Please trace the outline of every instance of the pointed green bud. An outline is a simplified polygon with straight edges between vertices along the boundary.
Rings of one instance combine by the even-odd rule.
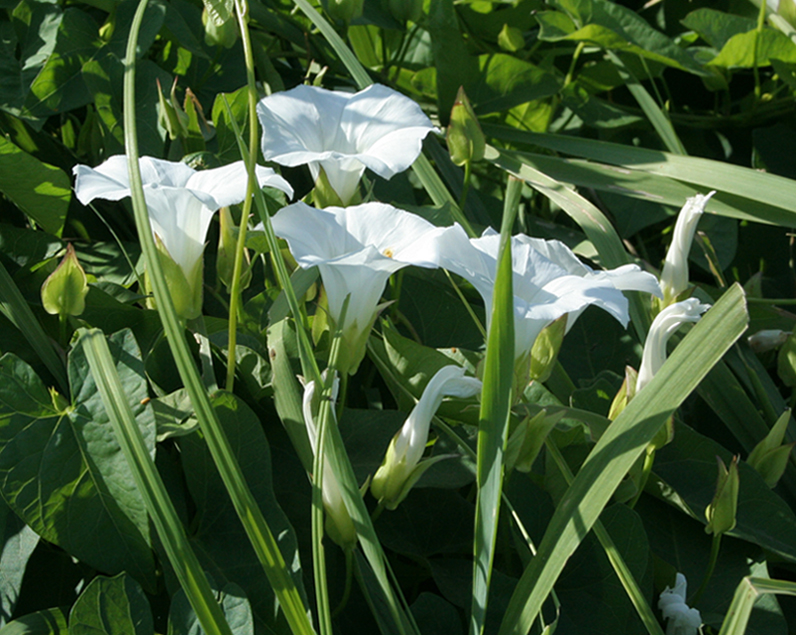
[[[234,222],[228,207],[222,207],[219,212],[220,229],[216,263],[216,271],[218,279],[224,284],[228,291],[232,285],[234,266],[238,235],[239,231]],[[241,289],[246,289],[251,281],[251,263],[249,251],[244,248],[244,264],[241,279]]]
[[[566,332],[567,322],[567,314],[565,314],[544,328],[535,340],[531,351],[530,374],[530,379],[545,383],[550,376],[555,365]]]
[[[460,87],[451,112],[450,121],[447,130],[447,144],[452,161],[459,166],[480,160],[484,157],[485,149],[485,138],[471,105],[462,87]]]
[[[526,417],[515,429],[510,435],[507,443],[504,461],[507,470],[515,469],[521,472],[530,472],[534,463],[540,452],[549,433],[563,416],[563,412],[549,415],[542,410],[532,417]]]
[[[231,48],[237,41],[239,33],[237,22],[234,15],[230,15],[225,18],[221,18],[217,12],[214,17],[209,15],[206,6],[202,14],[202,23],[205,31],[204,40],[208,46],[221,46],[225,48]]]
[[[158,110],[158,122],[167,132],[171,140],[187,136],[187,117],[175,100],[176,78],[171,91],[171,99],[167,100],[164,96],[162,90],[159,80],[156,77],[159,99],[157,108]]]
[[[636,370],[630,366],[626,366],[625,373],[625,379],[619,390],[613,400],[608,415],[608,419],[612,421],[618,417],[635,395],[635,390],[638,374]]]
[[[749,455],[747,461],[763,478],[770,488],[774,488],[784,472],[795,443],[782,444],[790,420],[791,410],[786,410],[781,416],[763,440],[758,443]]]
[[[793,332],[779,348],[777,370],[779,376],[785,384],[790,387],[796,387],[796,336]]]
[[[409,21],[416,22],[420,19],[423,13],[423,0],[388,0],[387,4],[389,12],[395,19],[405,25]]]
[[[328,0],[327,5],[327,9],[329,14],[333,19],[342,21],[348,24],[353,20],[361,16],[363,12],[364,0]]]
[[[498,45],[504,50],[511,52],[515,52],[521,50],[525,45],[525,41],[521,31],[515,27],[511,27],[505,23],[502,29],[498,36]]]
[[[705,513],[708,523],[705,529],[706,533],[711,533],[715,535],[719,535],[729,532],[734,528],[736,523],[737,503],[739,488],[738,457],[734,456],[728,469],[721,459],[717,456],[718,468],[718,475],[715,495],[711,503],[707,506]]]
[[[66,254],[55,270],[44,282],[41,289],[41,297],[44,308],[49,314],[75,316],[82,314],[85,308],[85,297],[88,291],[87,277],[77,258],[75,251],[71,244],[67,244]]]

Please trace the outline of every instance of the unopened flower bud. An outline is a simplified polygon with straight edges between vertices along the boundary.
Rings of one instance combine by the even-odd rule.
[[[755,353],[760,354],[776,349],[783,345],[792,333],[777,329],[768,329],[759,331],[748,337],[747,341],[749,345]]]
[[[774,488],[784,472],[795,443],[782,444],[791,414],[791,410],[786,410],[780,417],[764,439],[760,441],[750,453],[747,461],[763,478],[769,487]]]
[[[481,160],[484,156],[485,150],[485,138],[471,105],[462,87],[460,87],[451,112],[450,121],[447,130],[447,143],[450,155],[454,164],[461,166],[472,162]]]
[[[44,282],[41,289],[41,297],[44,308],[49,314],[76,316],[82,314],[85,308],[85,297],[88,291],[87,277],[77,258],[75,251],[71,244],[67,244],[66,254],[55,270]]]
[[[734,456],[728,469],[721,459],[717,456],[718,468],[718,475],[715,495],[712,501],[705,510],[705,515],[708,521],[705,531],[716,535],[727,533],[735,527],[736,521],[737,503],[739,488],[738,457]]]
[[[567,322],[567,314],[565,314],[541,330],[535,341],[531,350],[530,379],[542,382],[547,381],[555,365],[566,332]]]
[[[220,229],[216,263],[216,270],[218,278],[229,291],[233,282],[235,256],[237,248],[237,236],[236,227],[228,207],[222,207],[219,212]],[[241,289],[247,288],[251,281],[250,255],[248,250],[244,248],[244,265],[241,274]]]
[[[230,48],[237,42],[238,36],[238,27],[234,15],[231,14],[223,18],[218,15],[213,16],[209,15],[206,6],[202,14],[202,23],[205,30],[204,41],[209,46],[222,46],[225,48]]]
[[[336,20],[340,20],[348,24],[353,20],[361,16],[363,12],[364,0],[328,0],[327,7],[328,12],[331,17]]]
[[[498,44],[503,49],[510,52],[515,52],[521,50],[525,45],[525,41],[521,31],[515,27],[511,27],[505,23],[502,29],[498,36]]]

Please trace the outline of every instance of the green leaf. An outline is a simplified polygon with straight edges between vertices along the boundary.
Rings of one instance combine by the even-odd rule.
[[[33,220],[49,233],[59,236],[63,228],[71,196],[71,181],[63,171],[56,167],[42,162],[21,150],[7,138],[0,136],[0,191]]]
[[[205,442],[198,433],[178,438],[186,481],[196,507],[195,530],[192,537],[197,554],[219,584],[228,581],[233,582],[242,588],[251,603],[253,612],[272,629],[285,618],[281,612],[273,613],[275,605],[273,591],[251,546],[246,538],[246,532],[238,519],[223,482],[213,466],[213,460]],[[273,492],[270,449],[259,420],[244,402],[230,393],[216,393],[211,401],[254,497],[276,537],[283,558],[304,602],[306,602],[295,534]]]
[[[37,533],[99,570],[112,573],[127,570],[149,589],[154,589],[154,563],[149,543],[149,524],[145,508],[108,423],[107,413],[95,389],[83,352],[74,352],[70,359],[69,373],[74,400],[70,408],[54,404],[50,394],[28,366],[9,354],[0,359],[0,445],[0,490],[10,505]],[[145,376],[134,341],[129,337],[111,339],[111,347],[117,360],[117,367],[127,386],[131,406],[154,453],[154,420],[141,401],[147,397]],[[94,531],[85,531],[88,524]]]
[[[4,501],[0,500],[0,557],[0,571],[4,572],[0,580],[0,627],[7,623],[13,614],[19,595],[21,586],[28,561],[39,541],[39,536],[29,527],[6,505]]]
[[[7,624],[0,629],[0,635],[68,635],[67,620],[67,616],[62,608],[54,608],[40,611],[23,616]]]
[[[466,84],[467,93],[478,115],[505,111],[517,105],[551,96],[557,93],[560,87],[560,80],[550,72],[531,63],[503,53],[478,56],[478,64],[481,74],[476,82],[471,81]]]
[[[729,463],[732,457],[731,453],[712,440],[699,434],[686,426],[677,425],[674,441],[656,454],[654,471],[686,504],[700,523],[705,524],[704,508],[711,502],[716,489],[716,456]],[[787,504],[767,486],[762,477],[745,461],[739,464],[740,481],[735,528],[728,534],[746,540],[791,561],[796,561],[796,516]]]
[[[149,603],[142,589],[129,575],[123,573],[113,578],[98,576],[86,588],[72,607],[69,618],[69,635],[154,635],[154,627]]]
[[[235,635],[254,635],[255,631],[251,607],[244,591],[237,585],[233,583],[227,583],[217,594],[224,615],[231,631]],[[196,635],[204,632],[198,619],[182,589],[173,596],[169,610],[167,635]]]
[[[703,7],[689,13],[681,22],[684,26],[695,31],[715,49],[721,50],[732,37],[739,34],[751,31],[757,26],[754,19],[740,16],[713,9]]]
[[[712,65],[726,68],[749,68],[769,65],[773,59],[788,63],[796,63],[796,45],[785,35],[779,31],[765,27],[761,32],[755,30],[733,36],[724,46],[716,57],[708,63]]]
[[[747,318],[743,290],[735,284],[713,307],[681,342],[648,387],[641,391],[605,432],[591,452],[559,504],[534,557],[520,579],[500,628],[501,635],[527,633],[568,559],[596,520],[621,480],[669,416],[693,390],[708,371],[746,328]]]
[[[478,60],[467,50],[458,21],[453,0],[438,0],[431,5],[428,21],[428,28],[431,38],[437,80],[437,100],[441,124],[447,125],[456,94],[460,86],[470,87],[479,77]]]

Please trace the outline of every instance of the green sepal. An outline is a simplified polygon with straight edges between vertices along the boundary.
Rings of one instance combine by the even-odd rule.
[[[454,164],[460,166],[483,159],[485,152],[485,138],[476,116],[462,87],[460,87],[451,112],[446,139],[450,155]]]
[[[85,297],[88,291],[87,277],[77,258],[75,251],[71,244],[67,244],[66,253],[63,259],[52,274],[44,281],[41,290],[41,298],[45,311],[53,315],[62,315],[77,316],[82,314],[85,308]]]
[[[176,312],[179,317],[188,320],[197,318],[201,315],[203,296],[203,259],[199,259],[187,276],[183,270],[173,259],[157,234],[155,238],[158,255]],[[145,274],[145,284],[147,288],[147,292],[150,296],[147,303],[150,308],[156,308],[154,300],[151,294],[151,286],[147,272]]]
[[[548,435],[563,416],[563,411],[558,413],[548,415],[544,409],[532,417],[526,417],[509,436],[504,457],[504,461],[507,470],[515,469],[521,472],[529,473],[532,467],[542,448]]]
[[[543,382],[549,378],[555,365],[567,329],[567,314],[566,313],[543,329],[536,339],[531,350],[530,373],[530,379]]]
[[[763,440],[758,443],[749,455],[747,461],[763,478],[770,488],[775,487],[786,468],[794,443],[781,445],[790,419],[791,411],[786,409]]]
[[[738,457],[734,456],[728,469],[721,459],[717,456],[718,468],[718,475],[715,495],[712,501],[705,510],[705,515],[708,522],[705,528],[705,532],[717,535],[727,533],[735,527],[739,486],[738,463]]]

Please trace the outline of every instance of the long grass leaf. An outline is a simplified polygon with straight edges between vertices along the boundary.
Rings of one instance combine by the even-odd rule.
[[[104,335],[98,328],[82,332],[78,344],[83,347],[92,375],[114,431],[115,436],[123,452],[145,504],[176,575],[205,633],[209,635],[232,635],[232,631],[218,603],[202,568],[189,542],[182,524],[147,448],[127,399],[112,356]]]
[[[124,128],[133,206],[137,230],[157,306],[177,368],[188,393],[204,436],[217,468],[253,547],[275,592],[287,621],[294,634],[314,634],[304,602],[279,550],[277,543],[243,476],[234,453],[213,409],[189,350],[174,308],[153,239],[141,180],[135,115],[136,111],[135,91],[136,43],[147,0],[141,0],[133,20],[127,45],[124,80]]]
[[[612,170],[615,192],[668,204],[674,185],[669,184],[662,190],[663,180],[646,180],[643,187],[638,187],[643,177],[640,173],[671,179],[683,186],[699,186],[698,190],[691,188],[684,190],[694,193],[717,189],[717,193],[711,200],[709,210],[722,215],[796,228],[796,181],[783,177],[735,165],[703,158],[679,156],[671,153],[570,136],[527,132],[501,126],[484,124],[483,129],[487,135],[512,142],[534,145],[566,154],[625,168],[625,170]],[[581,169],[580,176],[591,170],[601,176],[607,174],[607,167],[584,162],[577,164]],[[589,185],[584,183],[561,179],[576,184]]]
[[[765,578],[758,578],[749,576],[744,578],[737,587],[732,601],[725,616],[719,635],[742,635],[746,632],[746,628],[755,602],[761,594],[778,594],[796,596],[796,583],[789,581],[776,580]]]
[[[478,488],[475,515],[473,577],[470,629],[471,635],[481,635],[484,630],[499,516],[504,469],[503,456],[506,443],[512,398],[512,386],[514,370],[514,305],[511,236],[522,188],[522,181],[510,176],[506,190],[491,317],[487,342],[478,430],[476,480]]]
[[[511,598],[499,631],[500,635],[524,635],[530,628],[567,561],[591,528],[621,480],[666,420],[683,401],[746,328],[747,315],[743,290],[738,284],[732,286],[683,340],[649,385],[636,396],[605,432],[593,449],[558,505],[543,537],[538,552],[524,572]]]

